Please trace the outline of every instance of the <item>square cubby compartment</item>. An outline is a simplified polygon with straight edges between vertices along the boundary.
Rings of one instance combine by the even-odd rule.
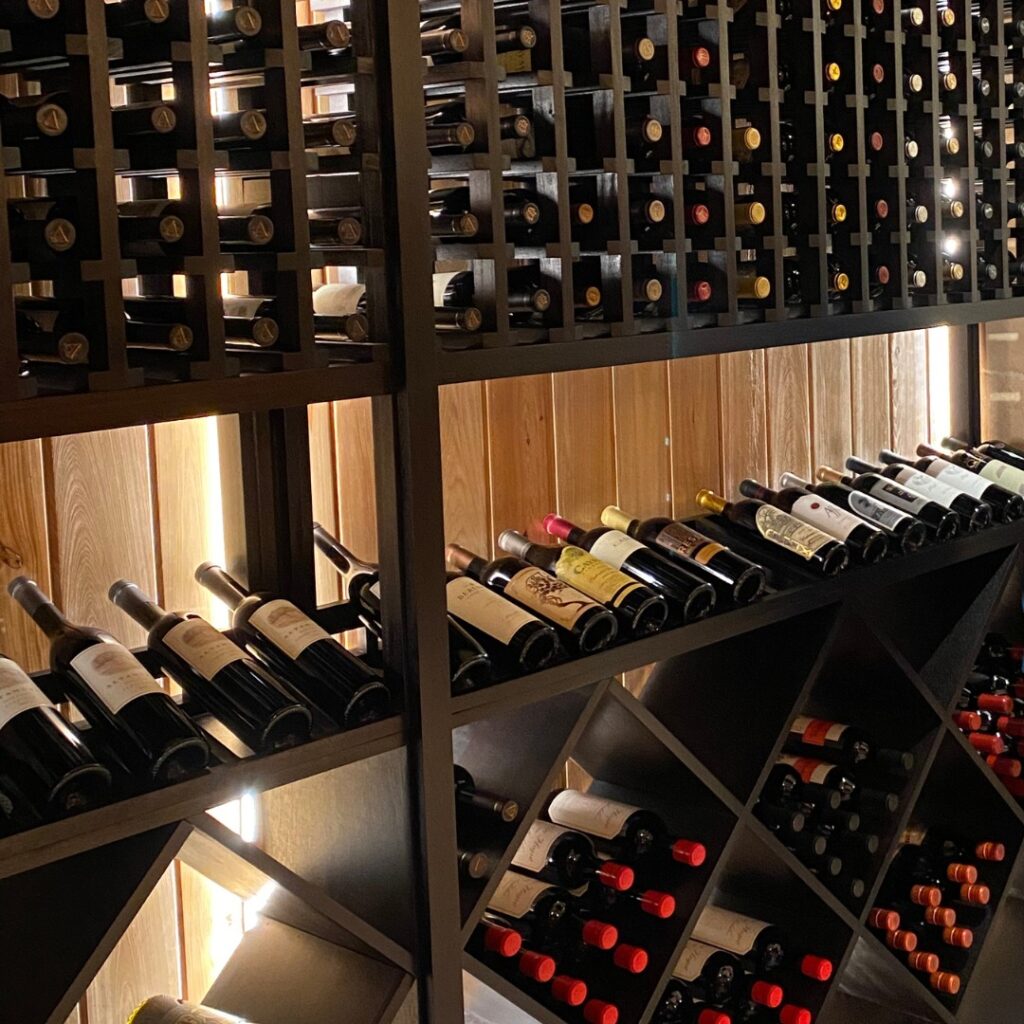
[[[830,609],[823,609],[760,627],[653,665],[639,693],[639,700],[735,797],[744,802],[752,795],[796,702],[828,642],[836,614]]]
[[[782,735],[779,755],[802,781],[790,792],[772,763],[758,788],[762,799],[755,812],[837,898],[856,911],[862,907],[887,853],[903,822],[919,776],[926,769],[941,719],[935,708],[893,658],[885,646],[860,615],[845,612]],[[790,828],[794,811],[803,818],[799,832]]]
[[[918,944],[922,949],[933,946],[940,959],[940,969],[959,978],[959,990],[945,995],[931,987],[928,974],[911,972],[899,958],[895,963],[926,995],[926,1002],[953,1012],[971,992],[971,982],[975,967],[989,959],[989,942],[996,941],[994,957],[998,959],[999,934],[1006,929],[1002,922],[1013,869],[1024,840],[1024,820],[1013,801],[956,734],[950,730],[942,739],[935,758],[909,816],[903,840],[921,845],[921,853],[898,845],[878,896],[878,905],[886,907],[899,900],[909,884],[934,884],[943,887],[942,904],[956,911],[956,927],[970,929],[972,941],[964,949],[948,945],[937,932],[922,931]],[[958,881],[950,881],[947,865],[947,860],[975,867],[977,874],[971,894],[964,894]],[[1002,858],[989,845],[985,857],[980,856],[979,844],[1001,844]],[[949,844],[945,857],[939,848],[942,841]],[[911,852],[920,863],[906,864]],[[979,894],[979,885],[988,890]]]
[[[596,918],[617,928],[619,945],[639,947],[645,955],[638,971],[622,968],[609,952],[590,951],[581,963],[570,962],[564,970],[587,984],[588,997],[612,1003],[619,1009],[619,1024],[638,1024],[663,986],[679,954],[682,936],[717,869],[740,812],[739,806],[629,693],[614,681],[593,690],[574,735],[567,735],[559,762],[539,764],[541,755],[524,748],[519,757],[508,753],[519,732],[508,719],[503,726],[481,722],[465,728],[478,734],[470,745],[458,738],[456,752],[472,770],[474,762],[486,783],[506,794],[513,793],[517,778],[548,771],[544,787],[531,802],[523,792],[528,809],[486,887],[465,931],[469,943],[468,970],[539,1021],[578,1020],[580,1011],[553,1000],[547,986],[520,984],[515,967],[495,955],[481,952],[477,937],[471,935],[502,874],[511,866],[521,840],[535,820],[545,819],[548,802],[557,791],[568,788],[656,813],[667,831],[657,844],[660,851],[638,859],[623,856],[636,876],[629,893],[648,897],[643,904],[627,895],[608,900],[599,882],[591,881],[587,892],[573,890],[573,897],[586,900]],[[481,728],[491,733],[497,749],[487,756],[494,764],[493,774],[484,775]],[[689,864],[670,855],[671,843],[683,839],[688,854],[700,845]],[[555,717],[550,701],[534,707],[534,720],[547,723]]]

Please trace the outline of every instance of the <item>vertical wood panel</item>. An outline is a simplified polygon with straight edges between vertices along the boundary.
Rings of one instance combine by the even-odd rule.
[[[841,467],[846,457],[853,452],[853,411],[850,342],[846,338],[809,346],[810,357],[812,422],[811,431],[811,451],[813,467],[823,464]]]
[[[144,632],[106,599],[109,585],[119,577],[131,578],[151,593],[156,593],[154,546],[154,511],[151,492],[148,432],[143,426],[58,438],[47,442],[51,458],[50,485],[51,529],[56,541],[53,574],[55,591],[65,611],[73,620],[109,630],[128,644],[137,645],[144,640]]]
[[[981,358],[982,436],[986,439],[999,439],[1018,444],[1024,442],[1024,417],[1021,413],[1021,404],[1024,393],[1024,353],[1021,349],[1020,335],[1024,321],[1018,319],[992,322],[981,326]]]
[[[17,661],[30,671],[43,668],[48,661],[43,634],[6,593],[6,583],[15,576],[25,574],[32,576],[46,589],[51,586],[41,441],[0,444],[0,479],[3,489],[0,504],[0,651]]]
[[[116,1024],[127,1019],[132,1010],[148,997],[155,994],[164,994],[181,997],[178,920],[175,902],[175,873],[173,864],[165,873],[97,975],[86,996],[88,1020],[94,1024]]]
[[[337,477],[339,512],[339,529],[341,541],[363,560],[375,561],[377,557],[377,529],[375,503],[375,474],[371,408],[371,400],[367,398],[334,403],[334,432],[337,457]]]
[[[892,429],[892,448],[903,454],[911,454],[918,443],[928,436],[927,346],[927,331],[914,331],[893,334],[890,338]],[[872,458],[877,456],[877,451],[872,453]]]
[[[719,385],[719,356],[703,356],[669,362],[669,379],[673,512],[677,516],[691,515],[696,509],[695,496],[700,488],[708,487],[720,492],[722,488],[721,445]]]
[[[672,511],[672,457],[667,363],[658,362],[614,369],[614,417],[618,504],[626,510],[643,517],[669,515]]]
[[[444,490],[444,518],[447,541],[458,543],[488,557],[494,550],[494,537],[491,529],[487,437],[485,426],[485,390],[481,381],[446,386],[439,389],[442,466]]]
[[[534,540],[545,543],[551,541],[540,522],[555,500],[555,483],[552,426],[551,377],[544,375],[487,381],[488,433],[490,457],[490,478],[492,533],[496,535],[507,527],[527,533]]]
[[[811,444],[810,429],[810,396],[808,362],[808,345],[793,345],[765,351],[765,374],[768,472],[761,482],[777,488],[780,474],[789,471],[806,476],[809,470]],[[724,413],[729,414],[727,404]]]
[[[332,405],[325,403],[308,407],[313,513],[314,519],[336,536],[338,531],[338,490],[335,475],[335,444]],[[317,599],[320,604],[332,603],[340,599],[340,577],[324,558],[317,556],[314,561]]]
[[[862,458],[876,458],[879,450],[890,445],[892,441],[891,418],[891,383],[889,338],[885,334],[855,339],[851,344],[851,395],[853,431],[852,438],[853,453]]]
[[[551,377],[556,498],[550,509],[535,509],[538,516],[552,510],[585,527],[598,523],[601,510],[615,499],[616,466],[615,461],[616,426],[613,417],[612,370],[595,369],[556,374]]]
[[[243,900],[210,880],[182,862],[179,866],[180,895],[183,908],[181,938],[184,968],[184,997],[193,1002],[201,1002],[206,993],[243,936]]]
[[[764,480],[767,472],[765,366],[763,350],[724,355],[719,358],[722,452],[722,480],[726,496],[733,497],[738,484],[745,476]]]

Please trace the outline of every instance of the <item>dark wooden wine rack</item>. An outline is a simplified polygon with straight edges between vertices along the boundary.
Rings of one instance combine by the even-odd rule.
[[[313,0],[313,10],[345,10],[355,35],[351,62],[298,55],[292,0],[258,0],[277,45],[241,59],[206,47],[200,0],[178,0],[188,26],[154,68],[122,66],[98,0],[62,0],[68,16],[52,59],[68,70],[94,133],[71,152],[67,182],[91,218],[91,258],[66,270],[61,287],[87,298],[99,343],[79,392],[33,395],[33,381],[19,377],[11,287],[38,273],[0,258],[0,442],[214,413],[238,415],[239,460],[224,469],[241,480],[242,536],[231,538],[238,573],[252,588],[279,591],[312,610],[314,603],[308,404],[372,395],[386,668],[403,714],[260,759],[221,748],[208,775],[0,840],[0,1021],[62,1024],[168,864],[177,856],[240,895],[278,888],[207,998],[210,1003],[262,1023],[459,1024],[468,1005],[494,1024],[578,1024],[519,990],[472,953],[472,933],[498,876],[570,758],[592,775],[598,788],[659,809],[674,825],[698,832],[712,853],[705,867],[672,882],[681,909],[670,927],[649,939],[653,966],[621,992],[622,1024],[647,1024],[671,964],[704,904],[731,905],[776,921],[837,961],[835,980],[809,1000],[822,1024],[880,1020],[1016,1024],[1023,994],[1017,961],[1024,932],[1024,814],[948,721],[948,712],[1024,540],[1024,525],[1000,527],[829,581],[812,581],[766,555],[777,591],[756,605],[453,699],[447,674],[438,386],[448,382],[677,357],[1019,315],[1024,309],[1002,258],[998,287],[983,290],[974,276],[957,301],[939,289],[911,301],[904,278],[883,309],[868,298],[868,134],[877,119],[900,146],[912,113],[903,99],[864,100],[862,3],[847,1],[841,54],[854,86],[827,99],[845,106],[849,163],[825,162],[821,83],[808,90],[801,111],[816,123],[804,180],[809,241],[802,266],[818,297],[794,319],[778,297],[786,245],[781,208],[780,19],[771,0],[704,8],[702,39],[729,39],[744,25],[752,33],[759,104],[746,112],[729,82],[728,47],[718,48],[717,79],[700,105],[720,125],[748,116],[765,137],[754,180],[724,133],[716,163],[726,195],[751,182],[771,212],[759,266],[775,285],[773,302],[755,313],[737,306],[733,203],[722,201],[721,308],[700,323],[678,307],[693,255],[679,203],[693,170],[679,140],[690,84],[674,74],[687,7],[667,3],[527,4],[540,36],[534,73],[505,73],[490,35],[502,6],[465,0],[460,10],[472,44],[464,63],[421,69],[418,1]],[[792,716],[803,710],[846,716],[914,746],[918,761],[861,905],[840,902],[760,825],[751,808]],[[940,1003],[864,927],[866,911],[883,882],[900,826],[918,812],[940,826],[999,837],[1010,850],[994,916],[957,1004]],[[110,75],[142,97],[167,77],[195,119],[188,145],[168,156],[203,227],[203,248],[180,267],[126,265],[119,250],[113,180],[121,172],[148,183],[160,178],[111,145]],[[426,184],[432,177],[467,178],[486,241],[440,254],[473,263],[487,328],[459,352],[434,331]],[[529,255],[554,284],[556,321],[537,331],[508,328],[506,270],[517,255],[490,200],[506,177],[529,178],[556,209],[557,235]],[[572,240],[565,195],[583,172],[569,148],[578,104],[598,102],[564,68],[565,28],[584,24],[601,96],[593,120],[607,126],[600,210],[615,226],[614,246],[592,252]],[[123,332],[122,281],[143,274],[152,287],[169,272],[186,274],[197,346],[171,382],[158,365],[131,366]],[[1005,207],[1024,168],[978,168],[971,146],[956,166],[938,158],[940,108],[930,99],[917,116],[925,172],[913,175],[890,153],[900,229],[884,241],[901,269],[908,249],[904,201],[911,186],[937,218],[935,188],[941,176],[976,183],[997,209],[993,243],[1017,246],[1024,228],[1008,225]],[[309,271],[343,260],[367,283],[373,346],[326,367],[313,340]],[[274,358],[235,366],[225,351],[216,278],[243,268],[288,307],[290,334]],[[452,759],[524,807],[521,821],[494,840],[495,871],[485,883],[459,883]],[[672,237],[656,251],[639,253],[628,235],[628,196],[636,171],[626,148],[625,112],[646,103],[668,127],[667,149],[649,183],[672,202]],[[270,257],[220,253],[209,187],[217,174],[267,177],[281,245]],[[276,140],[264,155],[226,159],[212,146],[209,89],[241,72],[262,79]],[[347,75],[365,143],[353,156],[314,159],[302,148],[300,86]],[[424,89],[464,91],[480,150],[431,160],[423,133]],[[366,247],[343,252],[310,250],[305,209],[335,203],[363,206]],[[499,153],[497,101],[526,94],[537,124],[538,157],[521,166]],[[262,794],[272,827],[256,849],[202,813],[247,789]],[[664,49],[664,72],[649,94],[631,91],[617,54],[637,23]],[[571,265],[597,258],[607,303],[622,315],[600,324],[573,321]],[[650,322],[633,316],[631,275],[646,262],[672,283],[663,315]],[[1004,38],[1003,8],[984,0],[997,40],[976,56],[993,72],[1021,65],[1020,40]],[[822,286],[829,242],[847,261],[856,297],[841,310],[827,304]],[[825,188],[843,181],[855,223],[845,248],[825,230]],[[1003,129],[1021,121],[1000,94],[982,130],[1002,154]],[[882,50],[894,82],[902,81],[904,35],[895,13]],[[952,62],[963,78],[976,54],[963,0],[954,0],[962,36]],[[5,172],[39,171],[47,154],[0,147]],[[798,28],[818,67],[825,36],[817,9]],[[638,700],[610,677],[659,662]],[[934,10],[928,7],[928,88],[936,95]],[[317,612],[328,629],[351,627],[350,609],[338,606]],[[975,441],[978,403],[976,364],[965,376]],[[935,236],[920,240],[933,283],[940,263]],[[970,95],[952,114],[963,132],[975,113]],[[8,252],[6,211],[0,209],[0,252]],[[969,204],[964,239],[977,228]]]

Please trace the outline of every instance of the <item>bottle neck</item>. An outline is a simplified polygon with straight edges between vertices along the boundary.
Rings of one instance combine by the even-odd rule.
[[[543,568],[551,568],[557,561],[559,549],[533,543],[525,536],[513,530],[506,530],[499,536],[499,547],[509,554],[522,559],[530,564]]]
[[[856,473],[879,473],[882,467],[868,462],[852,456],[846,459],[846,467]]]
[[[71,624],[35,582],[24,577],[20,577],[11,582],[8,588],[10,594],[48,637],[52,638],[66,631]]]
[[[378,575],[378,567],[374,564],[360,561],[334,537],[319,524],[314,524],[314,541],[316,546],[341,575],[345,583],[346,595],[350,600],[354,597],[353,590],[355,581],[362,576],[375,580]]]
[[[755,499],[766,502],[771,503],[778,497],[778,493],[772,489],[760,484],[755,481],[747,479],[742,481],[739,486],[739,492],[746,497]]]
[[[168,614],[135,584],[124,580],[118,580],[110,589],[108,596],[112,602],[148,631],[152,629]]]
[[[208,561],[196,569],[195,576],[197,581],[232,610],[236,609],[248,597],[252,595],[222,567]]]
[[[910,466],[914,465],[914,461],[889,449],[883,449],[880,453],[880,458],[883,463],[887,465],[906,465]]]
[[[457,544],[451,543],[446,546],[446,557],[449,564],[454,568],[465,573],[474,579],[481,579],[487,567],[487,562],[484,558]]]

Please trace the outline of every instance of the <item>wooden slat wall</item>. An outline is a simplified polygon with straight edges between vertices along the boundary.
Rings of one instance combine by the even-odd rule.
[[[1021,347],[1021,339],[1024,334],[1024,320],[993,321],[981,327],[982,436],[984,440],[995,439],[1005,440],[1018,445],[1024,443],[1024,352]]]
[[[447,537],[490,555],[497,533],[510,526],[546,541],[541,518],[554,508],[586,524],[595,522],[603,506],[612,501],[639,515],[690,514],[701,485],[731,492],[745,474],[774,478],[787,467],[806,474],[820,461],[839,463],[850,450],[872,458],[881,446],[913,447],[943,407],[928,391],[929,339],[924,332],[635,366],[444,387],[440,399]],[[33,575],[57,597],[71,618],[107,627],[131,644],[141,641],[140,632],[105,599],[109,583],[121,574],[137,579],[168,607],[193,607],[223,623],[225,613],[193,582],[196,563],[223,555],[215,426],[208,421],[191,421],[0,447],[0,584],[22,571]],[[159,990],[200,1000],[243,930],[242,902],[184,866],[173,866],[84,999],[79,1020],[92,1024],[123,1020],[138,999]],[[376,558],[373,446],[369,399],[310,408],[314,514],[365,559]],[[0,650],[34,670],[46,660],[42,640],[28,619],[0,591]],[[999,367],[990,355],[989,390],[1018,388],[1007,344]],[[318,559],[318,589],[323,602],[338,598],[337,577]],[[985,433],[1024,436],[996,426]]]

